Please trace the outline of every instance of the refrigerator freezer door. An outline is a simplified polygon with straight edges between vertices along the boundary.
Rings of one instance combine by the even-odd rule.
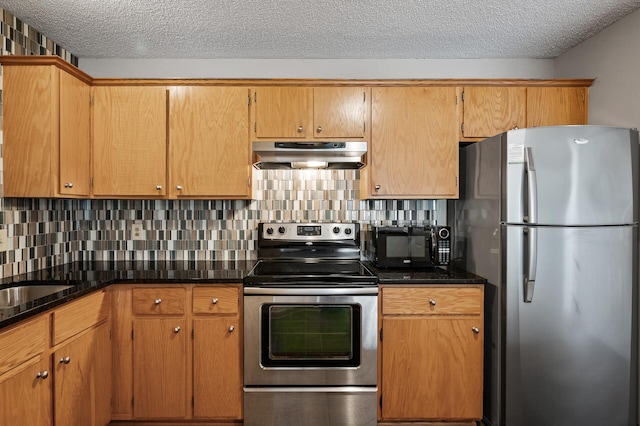
[[[506,180],[502,183],[503,198],[502,221],[509,223],[535,223],[547,225],[596,225],[629,224],[638,222],[637,190],[634,185],[638,178],[638,132],[633,130],[600,126],[554,126],[510,131],[502,134],[502,166]],[[533,163],[536,167],[530,173],[526,172]]]
[[[506,311],[506,332],[504,365],[504,420],[499,424],[525,426],[560,426],[593,425],[626,426],[635,425],[635,368],[631,363],[636,330],[632,320],[632,308],[635,303],[635,266],[637,262],[637,228],[632,226],[588,227],[537,227],[537,272],[530,304],[524,302],[524,280],[528,272],[527,226],[503,225],[506,262],[501,295]]]

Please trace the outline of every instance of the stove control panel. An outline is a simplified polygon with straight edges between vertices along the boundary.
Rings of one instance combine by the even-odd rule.
[[[354,240],[357,238],[359,225],[354,223],[266,223],[260,224],[262,231],[261,236],[263,240],[301,241],[324,241],[347,240]]]

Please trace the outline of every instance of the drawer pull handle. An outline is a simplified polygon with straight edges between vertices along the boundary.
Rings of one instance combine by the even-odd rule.
[[[480,332],[479,328],[477,327],[472,327],[472,330],[475,334],[479,334]]]
[[[429,299],[429,304],[432,306],[436,306],[436,301],[433,299]]]
[[[212,304],[214,304],[214,305],[218,303],[219,299],[217,298],[213,298],[212,300]]]
[[[156,298],[158,299],[155,299],[154,303],[157,305],[159,305],[162,301],[162,299],[160,298]]]
[[[232,325],[231,325],[228,330],[230,333],[234,331],[235,329],[236,328]]]
[[[47,370],[46,370],[42,372],[39,372],[36,374],[36,378],[39,379],[45,379],[47,378],[49,374]]]
[[[182,329],[178,326],[174,328],[174,333],[177,333]]]
[[[60,359],[60,364],[69,364],[70,362],[70,358],[68,355],[67,357],[61,358]]]

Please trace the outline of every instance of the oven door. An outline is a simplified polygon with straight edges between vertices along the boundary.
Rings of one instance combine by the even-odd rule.
[[[357,288],[299,288],[245,287],[244,295],[244,386],[289,386],[293,385],[312,386],[328,385],[333,386],[375,386],[377,382],[377,318],[378,312],[377,287]]]

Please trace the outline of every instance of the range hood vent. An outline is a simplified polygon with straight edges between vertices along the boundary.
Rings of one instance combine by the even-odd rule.
[[[268,142],[254,141],[252,145],[255,162],[253,166],[258,169],[281,169],[304,168],[335,169],[359,169],[365,166],[364,157],[367,151],[367,142]]]

